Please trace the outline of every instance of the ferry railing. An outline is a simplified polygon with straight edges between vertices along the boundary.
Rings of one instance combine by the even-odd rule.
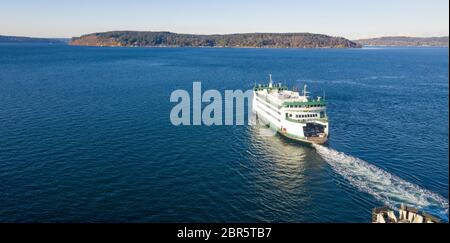
[[[298,123],[304,123],[317,121],[320,122],[328,122],[328,118],[320,118],[304,119],[300,119],[286,118],[286,120],[291,122]]]

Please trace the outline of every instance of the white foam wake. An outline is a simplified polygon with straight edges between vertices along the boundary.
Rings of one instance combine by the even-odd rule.
[[[392,208],[397,208],[402,203],[426,211],[442,218],[448,221],[449,204],[447,199],[437,194],[404,180],[362,160],[323,146],[315,145],[316,150],[326,162],[330,164],[334,171],[341,175],[359,190],[370,194],[387,205]]]

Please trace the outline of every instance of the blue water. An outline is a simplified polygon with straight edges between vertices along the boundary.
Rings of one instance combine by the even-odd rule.
[[[75,47],[60,45],[2,44],[0,48],[0,222],[371,222],[371,208],[385,205],[396,206],[403,202],[421,208],[448,221],[449,163],[449,106],[449,48],[376,48],[343,50],[259,49],[159,49]],[[321,95],[326,92],[331,135],[328,147],[307,148],[277,136],[261,136],[258,128],[247,126],[172,126],[168,115],[174,104],[169,102],[170,93],[176,89],[191,90],[193,81],[202,81],[203,89],[250,89],[256,81],[266,81],[268,74],[290,86],[308,84],[314,94]]]

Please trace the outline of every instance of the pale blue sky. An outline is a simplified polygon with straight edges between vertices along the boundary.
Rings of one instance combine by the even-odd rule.
[[[148,30],[157,31],[161,30],[182,33],[211,34],[258,32],[308,32],[342,36],[352,39],[388,35],[433,36],[448,35],[449,25],[449,0],[443,0],[252,0],[117,0],[0,0],[0,35],[12,35],[46,37],[71,37],[88,33],[115,30]]]

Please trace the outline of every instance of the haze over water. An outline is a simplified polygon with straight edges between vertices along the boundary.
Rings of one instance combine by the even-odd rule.
[[[277,49],[113,48],[77,47],[59,45],[1,44],[0,49],[0,195],[0,221],[5,222],[371,222],[371,208],[388,204],[409,203],[448,220],[448,100],[448,48],[376,48],[332,50],[316,49]],[[251,89],[255,82],[266,82],[270,72],[275,80],[287,83],[289,87],[308,84],[314,95],[326,94],[331,133],[329,148],[307,148],[277,136],[264,136],[259,128],[247,126],[173,126],[170,122],[170,110],[175,104],[169,102],[170,93],[177,89],[191,90],[193,81],[201,81],[204,89]]]

